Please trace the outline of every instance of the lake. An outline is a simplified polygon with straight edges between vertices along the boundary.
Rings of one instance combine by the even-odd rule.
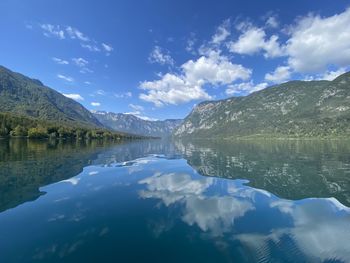
[[[0,141],[0,262],[350,262],[350,141],[344,141],[218,141],[178,141],[148,140],[113,144],[99,141],[85,142],[32,141],[14,139]]]

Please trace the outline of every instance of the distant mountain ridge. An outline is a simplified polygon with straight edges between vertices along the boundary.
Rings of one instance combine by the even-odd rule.
[[[218,101],[208,101],[198,104],[184,120],[182,124],[174,130],[174,135],[178,137],[213,138],[230,138],[255,136],[270,137],[301,137],[346,136],[350,135],[350,71],[331,81],[292,81],[267,88],[244,97],[234,97]]]
[[[102,111],[93,111],[94,116],[105,126],[113,130],[118,131],[136,134],[142,135],[151,136],[163,137],[170,136],[175,128],[181,124],[182,120],[178,119],[169,119],[161,121],[154,121],[144,120],[136,116],[129,114],[117,113]]]
[[[93,114],[77,102],[46,86],[38,80],[27,77],[19,73],[16,73],[0,65],[0,112],[6,112],[14,114],[32,117],[42,120],[91,127],[103,127],[103,125],[95,118]]]

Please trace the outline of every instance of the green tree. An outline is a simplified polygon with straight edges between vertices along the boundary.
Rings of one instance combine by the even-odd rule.
[[[47,138],[48,136],[47,129],[46,129],[42,127],[36,127],[34,128],[30,128],[28,131],[28,137],[31,138],[38,138],[36,139],[43,138]]]
[[[15,136],[27,136],[28,134],[28,130],[24,127],[20,125],[17,125],[13,131],[12,130],[12,135]]]

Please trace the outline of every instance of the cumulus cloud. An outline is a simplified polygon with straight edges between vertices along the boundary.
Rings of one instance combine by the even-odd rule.
[[[265,82],[254,85],[253,81],[249,81],[251,82],[245,82],[237,84],[233,84],[228,86],[225,92],[226,94],[231,96],[234,95],[245,95],[264,89],[268,86],[268,83]]]
[[[229,61],[227,57],[220,55],[219,52],[212,51],[208,56],[202,56],[198,59],[196,61],[190,60],[185,63],[181,66],[185,74],[186,80],[192,83],[201,85],[207,83],[215,85],[220,84],[228,84],[238,79],[245,80],[249,78],[251,74],[251,70],[243,67],[242,65],[234,64]]]
[[[155,46],[148,58],[149,62],[152,63],[158,63],[162,65],[168,64],[169,65],[174,65],[174,61],[172,57],[170,56],[169,52],[165,50],[158,46]]]
[[[320,74],[316,74],[315,76],[311,75],[305,76],[307,77],[303,80],[309,81],[316,80],[326,80],[331,81],[333,80],[342,74],[346,73],[347,71],[347,69],[345,68],[340,68],[337,70],[327,70],[324,72]]]
[[[291,75],[290,67],[288,66],[280,66],[276,68],[274,72],[270,73],[267,73],[265,76],[265,80],[274,83],[279,83],[284,82],[290,79]]]
[[[97,102],[91,102],[91,104],[90,102],[91,106],[97,107],[101,105],[101,103]]]
[[[79,94],[63,94],[64,96],[78,101],[82,101],[85,99]]]
[[[320,79],[324,80],[328,80],[331,81],[338,77],[340,75],[345,73],[346,72],[346,68],[339,68],[339,69],[334,71],[328,70],[322,75]]]
[[[221,55],[217,52],[212,51],[208,56],[202,56],[195,61],[191,60],[188,61],[181,66],[181,74],[176,74],[168,73],[164,75],[158,80],[141,82],[140,87],[141,89],[146,90],[146,94],[140,94],[140,99],[153,103],[157,106],[161,106],[165,104],[173,104],[175,105],[188,102],[193,100],[204,99],[211,99],[211,97],[203,88],[204,84],[219,85],[224,85],[229,84],[236,80],[240,79],[245,80],[249,78],[251,74],[251,70],[243,67],[244,66],[231,63],[226,57]]]
[[[290,37],[286,45],[286,49],[289,57],[288,60],[289,64],[295,71],[304,73],[306,72],[317,73],[326,69],[330,65],[335,65],[339,67],[344,67],[350,65],[350,33],[349,29],[350,21],[350,9],[348,9],[342,13],[332,16],[324,18],[318,15],[309,15],[300,20],[290,31]]]
[[[55,37],[59,39],[65,39],[65,35],[64,31],[59,25],[45,24],[41,24],[40,26],[43,31],[43,34],[47,37]]]
[[[52,58],[52,59],[55,63],[63,65],[67,65],[70,63],[66,60],[55,57]]]
[[[278,35],[273,35],[269,38],[267,37],[265,31],[261,28],[255,27],[251,27],[247,26],[250,27],[243,33],[239,37],[237,41],[233,41],[228,44],[228,47],[231,52],[240,54],[251,55],[262,51],[266,58],[272,58],[282,56],[284,53],[283,48],[278,41]]]
[[[175,104],[175,105],[188,102],[192,100],[203,99],[212,99],[199,85],[194,85],[190,83],[181,76],[177,76],[173,74],[167,73],[160,80],[150,81],[146,81],[141,83],[140,88],[146,90],[148,94],[140,94],[139,98],[145,101],[153,103],[158,107],[162,106],[165,104]]]
[[[72,77],[63,75],[61,74],[57,74],[57,77],[64,80],[68,82],[73,82],[74,80]]]

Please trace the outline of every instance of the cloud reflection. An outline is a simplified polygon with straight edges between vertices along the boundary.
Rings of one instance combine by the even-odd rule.
[[[154,198],[161,199],[165,206],[169,206],[178,202],[184,203],[184,210],[182,216],[182,220],[189,225],[197,225],[203,231],[208,231],[215,236],[219,236],[226,232],[230,231],[236,219],[243,216],[248,211],[254,209],[253,205],[249,202],[245,200],[239,200],[231,196],[206,196],[205,193],[214,182],[214,178],[206,178],[202,177],[194,180],[189,174],[181,173],[170,173],[164,174],[160,173],[156,173],[152,176],[144,179],[138,183],[147,185],[147,190],[140,191],[139,195],[143,198]]]

